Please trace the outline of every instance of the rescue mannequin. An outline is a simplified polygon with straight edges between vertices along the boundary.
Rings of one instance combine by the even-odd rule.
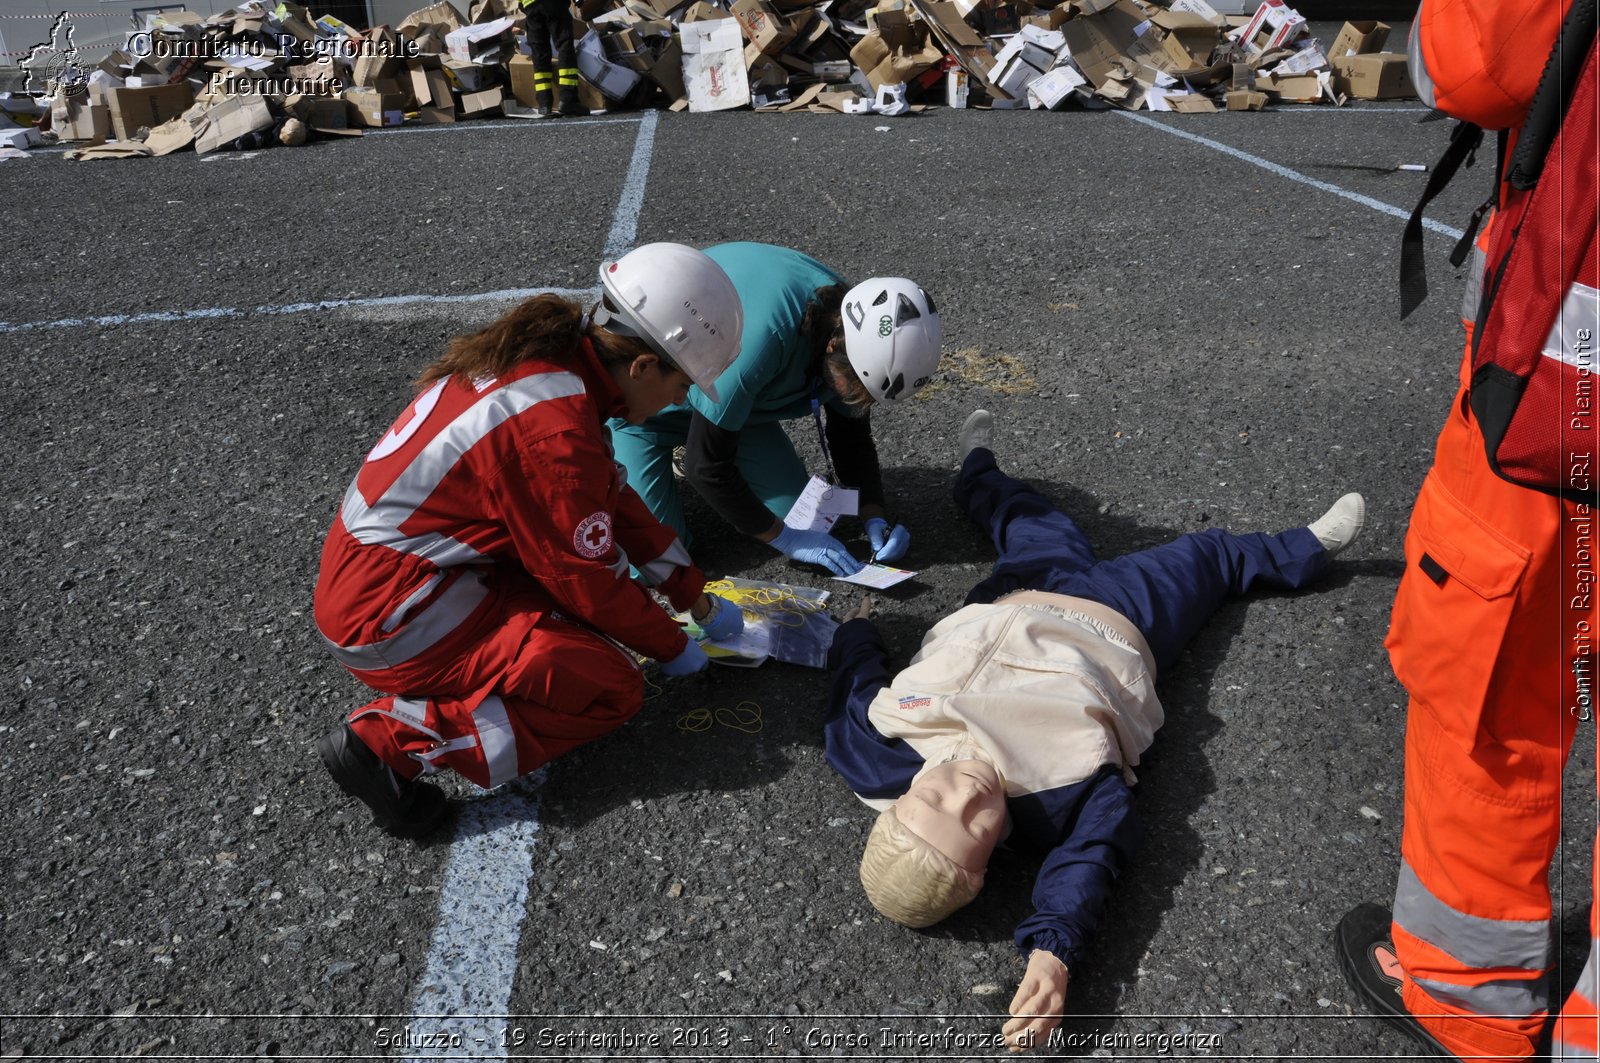
[[[485,788],[502,784],[626,723],[642,706],[643,686],[637,655],[657,660],[669,677],[704,669],[706,654],[651,597],[651,586],[715,638],[734,637],[743,626],[740,610],[703,591],[704,577],[673,532],[656,521],[621,476],[608,449],[605,420],[613,416],[635,423],[684,397],[691,383],[710,389],[737,352],[743,317],[737,295],[722,269],[700,252],[681,244],[649,244],[602,266],[603,300],[591,311],[551,294],[528,300],[475,334],[461,337],[420,377],[418,396],[372,449],[347,492],[325,544],[315,598],[315,622],[339,662],[380,695],[319,741],[320,758],[341,789],[370,806],[377,826],[398,836],[421,836],[436,827],[446,809],[441,789],[418,779],[447,767]]]
[[[1113,883],[1142,838],[1129,791],[1134,769],[1164,719],[1153,685],[1222,603],[1257,588],[1296,589],[1315,581],[1361,531],[1366,507],[1360,495],[1347,494],[1311,526],[1274,534],[1235,535],[1216,529],[1107,561],[1097,561],[1082,530],[1039,493],[999,471],[991,449],[992,418],[979,409],[960,430],[963,462],[954,497],[975,523],[991,535],[1000,555],[991,574],[968,594],[965,607],[933,627],[908,667],[893,676],[867,600],[836,633],[829,659],[831,685],[825,730],[827,759],[862,800],[880,810],[861,859],[860,878],[871,904],[891,920],[913,928],[934,925],[978,896],[992,852],[1000,841],[1045,854],[1033,893],[1035,910],[1016,928],[1015,941],[1028,960],[1002,1031],[1013,1052],[1041,1045],[1060,1020],[1071,971],[1089,942]]]
[[[910,530],[886,518],[881,472],[868,418],[872,406],[902,403],[933,375],[940,358],[941,327],[932,299],[918,286],[902,278],[872,278],[849,289],[836,272],[796,250],[758,243],[728,243],[705,249],[732,279],[746,311],[742,350],[719,384],[720,400],[696,387],[686,401],[636,425],[610,423],[618,458],[653,514],[691,543],[673,470],[673,448],[684,447],[683,475],[720,515],[741,532],[763,541],[793,560],[820,565],[837,575],[853,574],[862,566],[839,540],[826,532],[787,529],[782,521],[809,481],[807,469],[783,429],[783,421],[812,417],[838,482],[860,491],[859,514],[875,560],[896,561],[909,550]]]

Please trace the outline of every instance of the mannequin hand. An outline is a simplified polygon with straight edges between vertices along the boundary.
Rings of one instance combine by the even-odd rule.
[[[1030,955],[1026,972],[1009,1007],[1012,1018],[1004,1024],[1002,1031],[1011,1052],[1021,1052],[1045,1043],[1050,1032],[1059,1026],[1069,979],[1065,966],[1054,954],[1042,949],[1035,949]]]
[[[743,632],[744,622],[742,610],[722,597],[708,592],[704,594],[691,610],[691,615],[709,640],[716,642],[723,642],[737,637]],[[705,614],[700,614],[703,605]]]
[[[864,597],[858,605],[847,618],[847,620],[860,619],[869,619],[871,615],[873,607],[873,600],[869,597]]]
[[[669,677],[681,677],[691,675],[701,671],[707,667],[708,659],[697,641],[690,638],[682,652],[671,660],[659,662],[662,672]]]
[[[839,541],[825,532],[796,530],[786,526],[769,544],[792,560],[819,565],[840,576],[852,575],[861,569],[862,565],[854,559]]]
[[[880,517],[871,517],[866,520],[865,525],[869,541],[873,551],[872,561],[888,562],[897,560],[905,556],[909,548],[910,536],[909,530],[903,525],[895,524],[891,532],[887,521]]]

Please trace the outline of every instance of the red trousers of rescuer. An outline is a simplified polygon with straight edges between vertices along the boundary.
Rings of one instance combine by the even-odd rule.
[[[501,785],[618,728],[638,712],[643,702],[642,672],[634,656],[611,641],[554,613],[549,599],[531,581],[508,578],[502,570],[492,599],[480,610],[464,643],[453,638],[394,669],[350,672],[364,683],[387,694],[350,713],[350,724],[360,739],[402,777],[412,778],[448,767],[483,788]]]
[[[1396,675],[1408,690],[1402,856],[1392,927],[1406,1007],[1438,1040],[1463,1057],[1517,1059],[1531,1055],[1551,1011],[1551,980],[1570,983],[1571,971],[1557,973],[1548,874],[1561,833],[1563,768],[1579,726],[1592,741],[1590,690],[1600,623],[1595,604],[1595,507],[1514,486],[1492,472],[1463,387],[1439,439],[1435,462],[1417,497],[1405,543],[1405,563],[1387,643]],[[1595,1058],[1600,972],[1594,941],[1600,938],[1600,904],[1591,909],[1591,951],[1573,992],[1562,1005],[1555,1028],[1555,1058]],[[1595,470],[1574,468],[1573,476],[1593,480]]]

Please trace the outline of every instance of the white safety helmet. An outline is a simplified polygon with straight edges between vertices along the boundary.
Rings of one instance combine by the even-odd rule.
[[[662,242],[643,245],[601,266],[600,277],[606,296],[593,315],[594,323],[611,332],[644,340],[657,355],[681,370],[713,401],[720,401],[713,383],[739,354],[743,328],[742,301],[725,271],[705,253],[683,244]]]
[[[876,401],[890,405],[905,399],[929,381],[939,364],[942,333],[939,317],[932,300],[922,288],[906,278],[871,278],[856,285],[845,294],[841,309],[848,361]]]

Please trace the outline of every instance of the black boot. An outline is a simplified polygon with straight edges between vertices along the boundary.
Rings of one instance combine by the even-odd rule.
[[[332,778],[346,794],[361,801],[372,810],[374,825],[396,837],[419,838],[432,831],[442,819],[447,807],[443,792],[434,785],[401,778],[378,757],[355,733],[347,721],[318,741],[319,755]]]

